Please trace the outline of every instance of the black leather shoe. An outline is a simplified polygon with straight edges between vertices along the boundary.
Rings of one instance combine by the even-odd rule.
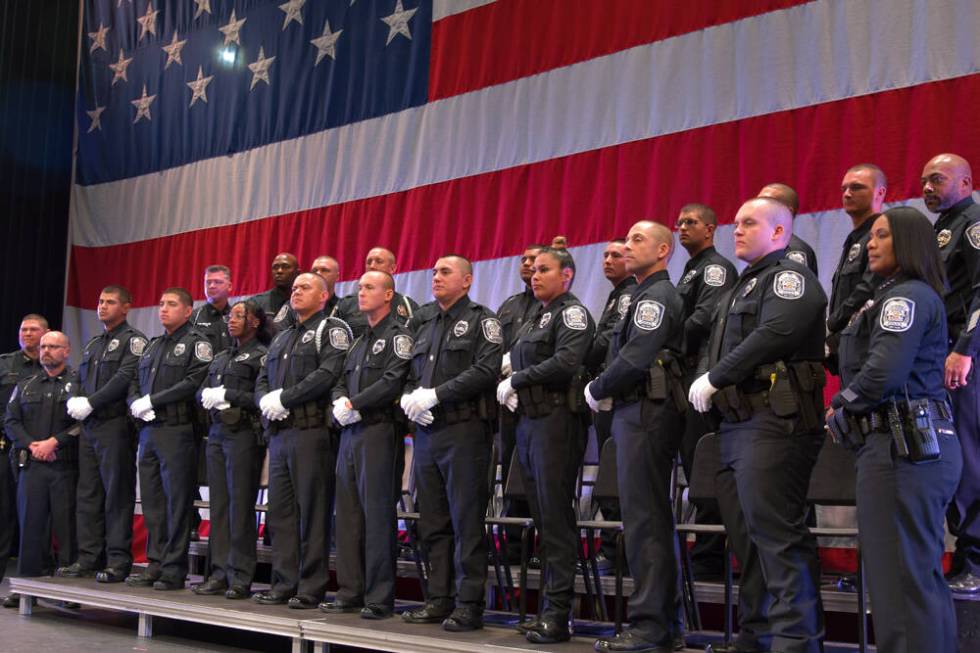
[[[964,572],[949,581],[950,590],[955,594],[959,594],[974,595],[980,593],[980,577],[970,572]]]
[[[375,604],[369,604],[360,609],[360,616],[362,619],[375,620],[383,620],[391,617],[393,613],[393,609],[383,605]]]
[[[193,585],[191,589],[196,595],[215,595],[222,594],[228,589],[226,581],[212,578],[200,584]]]
[[[265,605],[283,605],[288,603],[291,598],[291,595],[270,590],[270,591],[256,593],[253,598],[257,603]]]
[[[679,635],[674,635],[672,642],[672,647],[674,651],[683,651],[686,647],[686,643],[685,638],[683,634]]]
[[[310,609],[315,609],[318,604],[317,598],[310,595],[302,594],[298,594],[289,599],[287,604],[289,608],[305,610]]]
[[[106,569],[99,571],[95,574],[96,581],[100,583],[117,583],[125,581],[131,570],[127,568],[119,568],[107,567]]]
[[[460,605],[452,612],[450,616],[443,621],[442,626],[444,630],[451,632],[466,632],[481,629],[483,628],[483,612],[481,608],[473,604]]]
[[[644,653],[671,653],[674,649],[673,640],[670,645],[658,644],[638,637],[629,630],[625,630],[611,638],[597,640],[594,645],[594,650],[600,653],[615,652]]]
[[[325,601],[321,602],[318,607],[322,612],[330,614],[350,613],[359,612],[365,607],[362,601],[358,600],[354,601],[348,601],[340,599],[336,599],[331,602]]]
[[[55,577],[70,578],[85,578],[94,577],[96,573],[95,568],[86,567],[82,566],[78,561],[68,566],[57,568],[54,574]]]
[[[155,581],[152,586],[154,590],[161,591],[170,591],[183,590],[185,585],[183,580],[162,578]]]
[[[527,631],[524,636],[530,643],[539,644],[549,644],[563,642],[567,641],[571,638],[571,634],[566,622],[562,623],[551,619],[542,619],[536,629]]]
[[[242,600],[247,599],[250,595],[250,591],[248,587],[241,585],[234,585],[225,592],[224,595],[226,599],[237,600]]]
[[[152,587],[155,582],[160,579],[161,575],[159,571],[147,569],[140,573],[128,576],[125,580],[126,585],[133,587]]]
[[[402,617],[405,622],[415,624],[440,623],[452,614],[452,607],[442,607],[433,603],[428,603],[423,606],[403,613]]]
[[[540,627],[540,620],[537,618],[533,618],[535,619],[525,621],[521,623],[517,624],[516,629],[523,634],[525,634],[531,630],[535,630]]]

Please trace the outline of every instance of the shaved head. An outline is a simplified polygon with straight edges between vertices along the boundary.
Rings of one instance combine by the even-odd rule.
[[[624,259],[627,272],[634,274],[639,282],[659,271],[665,270],[673,249],[673,235],[670,229],[656,222],[644,220],[636,223],[629,230],[624,248]]]
[[[395,291],[395,282],[393,277],[389,274],[385,272],[374,270],[370,270],[361,276],[361,284],[370,281],[380,285],[385,289]]]
[[[793,188],[786,184],[778,182],[774,182],[766,185],[759,191],[758,197],[765,198],[769,198],[781,203],[790,209],[792,218],[798,213],[799,207],[799,198],[797,192]]]
[[[925,166],[920,180],[925,204],[930,211],[936,213],[944,211],[966,198],[972,195],[973,189],[971,165],[961,156],[949,153],[935,155]]]
[[[788,206],[774,199],[766,198],[755,198],[745,202],[736,214],[734,236],[736,257],[749,263],[754,263],[776,250],[785,249],[791,236],[793,217]]]
[[[366,257],[365,264],[366,270],[379,270],[392,275],[395,273],[397,265],[395,256],[393,252],[381,246],[370,249]]]

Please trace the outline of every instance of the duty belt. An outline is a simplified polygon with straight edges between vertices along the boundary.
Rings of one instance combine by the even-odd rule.
[[[879,408],[866,414],[860,415],[846,415],[853,432],[861,436],[861,444],[863,444],[863,438],[875,432],[888,433],[890,429],[888,419],[888,408]],[[935,400],[928,400],[930,416],[934,420],[951,422],[953,419],[951,409],[945,401]],[[904,404],[898,404],[898,413],[903,419],[907,416],[908,410]]]
[[[371,425],[388,422],[396,422],[395,412],[392,408],[363,409],[359,411],[361,419],[358,423],[366,425]]]
[[[518,412],[530,418],[538,418],[550,415],[555,407],[568,407],[568,391],[553,390],[540,385],[518,389]]]
[[[433,425],[429,428],[431,430],[440,426],[447,426],[475,419],[483,419],[480,414],[479,405],[479,401],[460,401],[458,402],[447,402],[441,403],[431,409],[433,416]]]

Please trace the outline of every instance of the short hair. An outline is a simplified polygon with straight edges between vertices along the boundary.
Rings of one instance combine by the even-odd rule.
[[[795,217],[799,209],[799,198],[797,192],[790,186],[781,182],[773,182],[765,185],[762,190],[766,188],[771,188],[777,191],[777,196],[772,198],[790,209],[792,216]]]
[[[103,288],[102,293],[107,294],[114,294],[118,296],[120,302],[124,304],[132,304],[132,296],[129,290],[119,285],[110,284]]]
[[[885,210],[882,214],[888,221],[896,264],[906,276],[921,280],[930,286],[942,297],[945,293],[946,277],[932,223],[917,209],[906,205]]]
[[[525,247],[525,251],[530,249],[541,250],[551,246],[539,243],[533,243],[535,244],[530,244]]]
[[[302,272],[296,276],[297,277],[293,280],[293,284],[300,276],[309,276],[314,279],[314,283],[318,286],[320,290],[327,291],[326,281],[323,277],[318,274],[311,272]]]
[[[563,248],[557,248],[546,246],[539,251],[538,256],[546,254],[553,256],[558,262],[560,270],[571,269],[575,274],[576,268],[574,258],[568,250]]]
[[[887,177],[881,168],[874,164],[868,163],[861,163],[850,167],[846,172],[848,173],[866,170],[871,172],[874,179],[874,185],[882,187],[887,187]]]
[[[627,241],[623,238],[615,238],[610,240],[609,239],[608,243],[620,245],[625,245]]]
[[[715,211],[710,207],[701,203],[688,203],[681,208],[679,213],[694,213],[707,225],[713,225],[717,226],[717,217]]]
[[[472,263],[468,257],[459,254],[453,253],[447,253],[440,256],[439,258],[454,258],[462,262],[462,269],[464,273],[469,274],[473,274],[473,267]]]
[[[22,318],[21,322],[28,321],[35,321],[41,324],[43,328],[50,329],[48,321],[45,317],[39,314],[35,313],[29,313]]]
[[[180,302],[187,306],[193,306],[193,300],[191,294],[185,289],[181,287],[168,287],[161,294],[161,296],[169,294],[175,295],[179,298]]]
[[[378,270],[370,270],[366,272],[362,276],[369,274],[378,274],[383,275],[384,279],[383,283],[385,289],[395,290],[395,280],[393,276],[387,272],[382,271]]]
[[[240,300],[231,306],[233,307],[242,304],[247,314],[256,317],[259,323],[257,327],[256,337],[262,345],[269,345],[273,337],[270,321],[266,312],[259,303],[250,298]]]
[[[230,281],[231,275],[231,271],[229,267],[224,265],[217,264],[215,265],[210,265],[205,269],[205,274],[218,273],[223,273]]]

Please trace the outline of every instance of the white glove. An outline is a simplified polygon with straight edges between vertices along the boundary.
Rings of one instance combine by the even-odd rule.
[[[130,411],[133,416],[138,419],[145,419],[144,415],[152,410],[153,406],[151,401],[149,395],[145,395],[133,401],[130,407]]]
[[[431,425],[434,420],[434,417],[431,410],[425,410],[420,413],[413,421],[423,426],[427,426]]]
[[[349,398],[345,397],[341,397],[333,401],[333,406],[332,413],[337,422],[343,426],[350,424],[349,419],[353,410],[350,404]]]
[[[496,397],[499,404],[503,405],[508,404],[511,396],[516,396],[516,390],[513,389],[511,376],[501,381],[497,386]]]
[[[607,398],[600,400],[595,399],[591,391],[591,386],[594,381],[585,386],[584,395],[587,403],[593,412],[608,411],[612,410],[613,406],[612,398]]]
[[[94,410],[88,398],[84,397],[72,397],[67,400],[66,408],[68,413],[73,419],[81,421],[87,418]]]
[[[518,396],[516,392],[507,398],[505,405],[511,412],[516,412],[519,402]]]
[[[436,395],[436,390],[432,388],[419,388],[413,393],[415,396],[415,404],[420,412],[429,410],[438,404],[439,401]]]
[[[359,411],[355,410],[350,410],[347,420],[346,425],[354,424],[361,421],[362,417]]]
[[[406,393],[401,396],[400,401],[400,406],[405,413],[408,414],[409,408],[412,402],[412,393]]]
[[[503,355],[502,359],[501,372],[502,377],[509,377],[512,373],[511,357],[510,352],[508,352]]]
[[[207,410],[216,409],[223,410],[231,406],[226,400],[226,390],[223,385],[216,387],[203,389],[201,395],[201,404]]]
[[[152,408],[146,412],[142,415],[141,419],[146,422],[153,422],[156,418],[155,412]]]
[[[699,412],[705,413],[709,411],[711,407],[711,397],[718,389],[711,384],[709,378],[709,374],[705,373],[694,381],[691,386],[688,398],[693,407]]]
[[[261,411],[264,416],[271,421],[280,421],[286,418],[289,414],[289,410],[282,405],[281,400],[282,388],[271,392],[263,396],[259,405]]]

